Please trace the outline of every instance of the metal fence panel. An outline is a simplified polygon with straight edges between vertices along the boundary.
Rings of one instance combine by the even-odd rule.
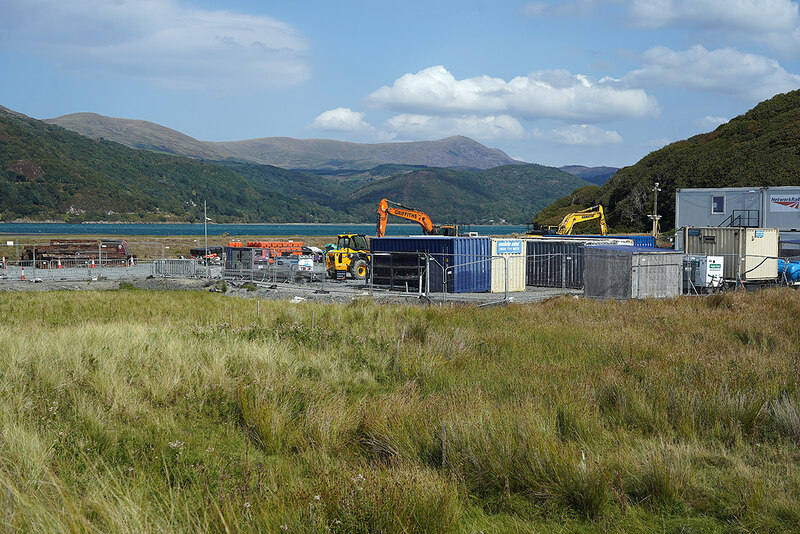
[[[163,259],[159,260],[154,260],[152,264],[152,275],[163,277],[178,277],[193,278],[197,276],[198,270],[198,264],[196,260],[176,259]]]

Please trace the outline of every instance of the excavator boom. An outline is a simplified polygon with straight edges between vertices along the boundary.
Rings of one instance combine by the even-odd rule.
[[[387,221],[390,214],[416,222],[422,227],[423,231],[427,236],[436,233],[436,228],[428,215],[421,211],[397,203],[382,199],[379,204],[376,231],[377,237],[383,237],[385,233]]]
[[[567,214],[557,228],[556,234],[561,235],[571,235],[574,226],[579,223],[595,219],[599,219],[600,235],[607,235],[607,227],[602,206],[598,205],[573,213]]]

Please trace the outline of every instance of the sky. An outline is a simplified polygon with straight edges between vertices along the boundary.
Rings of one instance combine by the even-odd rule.
[[[431,140],[464,135],[523,161],[548,165],[626,166],[671,142],[707,132],[774,95],[800,88],[800,15],[797,2],[789,0],[623,0],[524,1],[440,0],[390,2],[379,0],[0,0],[0,105],[41,120],[81,111],[154,122],[202,140],[221,141],[267,137],[324,138],[367,143]]]

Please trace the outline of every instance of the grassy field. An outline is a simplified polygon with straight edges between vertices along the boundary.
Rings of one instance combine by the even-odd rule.
[[[800,291],[774,290],[662,301],[601,302],[562,297],[534,305],[491,308],[383,306],[360,300],[344,306],[279,302],[257,302],[201,292],[150,292],[131,290],[96,292],[0,293],[0,523],[7,532],[185,532],[208,531],[313,532],[795,532],[800,524]]]

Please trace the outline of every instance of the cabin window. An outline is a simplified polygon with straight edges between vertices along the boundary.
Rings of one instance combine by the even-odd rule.
[[[725,214],[725,195],[712,195],[711,200],[711,214]]]

